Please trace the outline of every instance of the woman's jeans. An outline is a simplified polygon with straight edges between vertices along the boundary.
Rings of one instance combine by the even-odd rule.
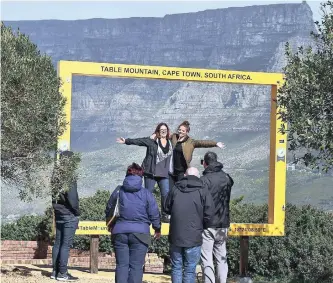
[[[67,267],[70,249],[71,245],[72,245],[75,232],[78,227],[78,222],[79,222],[78,218],[73,215],[58,215],[55,220],[56,224],[56,236],[54,245],[52,251],[52,262],[53,268],[57,273],[61,273],[63,274],[67,273]]]
[[[162,213],[162,217],[166,217],[167,215],[164,211],[164,203],[167,196],[169,192],[169,178],[167,177],[153,177],[155,178],[144,177],[145,187],[146,188],[151,192],[153,193],[156,182],[157,183],[159,187],[161,196],[161,203]]]
[[[116,266],[115,283],[142,283],[143,275],[143,269],[145,262],[145,257],[148,250],[148,246],[139,240],[134,234],[130,233],[124,233],[120,234],[116,234],[112,236],[112,241],[115,252],[116,260]]]
[[[185,174],[183,173],[179,173],[177,174],[169,174],[169,189],[171,190],[175,184],[177,182],[184,178]]]

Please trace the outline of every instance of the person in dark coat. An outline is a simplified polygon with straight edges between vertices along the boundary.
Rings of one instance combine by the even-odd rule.
[[[162,219],[163,222],[168,222],[169,220],[168,216],[164,213],[163,208],[163,204],[167,195],[169,191],[169,174],[173,167],[172,162],[173,161],[172,156],[173,151],[171,142],[168,138],[170,134],[169,128],[166,123],[161,123],[157,125],[154,134],[154,138],[147,137],[141,138],[129,139],[131,138],[117,138],[117,142],[121,144],[143,146],[147,148],[146,155],[143,161],[142,166],[144,170],[144,177],[145,187],[152,193],[157,182],[161,195]]]
[[[116,190],[112,193],[106,207],[105,214],[107,220],[113,214],[116,207],[118,197],[118,203],[119,215],[111,230],[111,236],[116,258],[116,274],[115,279],[116,283],[141,283],[143,276],[143,267],[145,263],[145,257],[151,241],[150,232],[150,224],[155,231],[155,238],[160,238],[161,227],[160,216],[157,203],[154,197],[150,191],[142,187],[143,168],[134,162],[133,164],[129,166],[124,180],[122,186],[118,186]]]
[[[72,151],[65,151],[60,154],[59,165],[54,172],[52,179],[52,205],[54,212],[56,229],[55,242],[52,251],[52,260],[53,270],[50,277],[59,281],[75,281],[79,279],[68,273],[67,267],[69,256],[70,248],[72,244],[76,229],[78,228],[79,217],[80,213],[79,204],[79,200],[77,188],[77,178],[73,175],[66,178],[68,182],[64,181],[63,172],[74,169],[67,166],[71,166],[71,159],[74,154]]]
[[[201,179],[211,193],[215,208],[214,209],[214,213],[210,224],[203,232],[203,242],[201,252],[201,258],[203,278],[204,283],[227,283],[227,278],[228,270],[226,245],[228,229],[230,226],[230,218],[229,207],[231,191],[234,182],[230,175],[224,172],[222,163],[218,162],[216,153],[212,152],[207,152],[204,157],[203,164],[205,169],[201,178]],[[214,257],[216,262],[216,270],[217,276],[215,276]],[[215,281],[215,277],[217,277],[217,281]]]
[[[172,268],[172,282],[177,283],[186,282],[195,282],[195,273],[196,267],[200,259],[200,255],[202,242],[202,233],[205,228],[209,227],[211,218],[214,211],[214,206],[211,195],[203,183],[199,178],[199,171],[195,168],[191,167],[185,172],[185,177],[176,183],[169,193],[165,203],[165,211],[171,215],[170,222],[169,240],[170,246],[170,256]]]

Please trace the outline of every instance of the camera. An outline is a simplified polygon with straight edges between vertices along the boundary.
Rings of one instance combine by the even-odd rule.
[[[201,159],[201,165],[203,165],[204,161],[204,159]]]

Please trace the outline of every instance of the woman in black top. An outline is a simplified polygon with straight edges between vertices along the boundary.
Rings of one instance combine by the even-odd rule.
[[[169,180],[170,188],[172,188],[176,182],[180,181],[183,178],[186,171],[190,166],[195,148],[208,148],[215,147],[224,148],[225,146],[222,142],[218,142],[210,140],[198,140],[194,139],[189,136],[190,128],[190,124],[188,121],[184,121],[178,126],[177,133],[172,134],[171,138],[171,142],[174,149],[173,154],[173,170],[170,170],[172,173]]]
[[[173,167],[172,161],[173,161],[172,154],[173,156],[173,151],[171,142],[168,138],[170,134],[169,128],[166,123],[161,123],[156,126],[154,136],[154,140],[149,137],[132,139],[118,138],[117,142],[121,144],[143,146],[147,147],[146,155],[143,161],[142,166],[144,170],[144,176],[145,188],[153,192],[156,183],[158,184],[161,194],[161,207],[163,207],[164,201],[168,194],[169,190],[169,174]],[[162,222],[168,222],[168,216],[162,211]]]

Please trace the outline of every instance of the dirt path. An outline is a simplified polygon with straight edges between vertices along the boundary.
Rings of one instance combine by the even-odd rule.
[[[20,282],[29,283],[49,283],[55,283],[56,281],[49,278],[51,271],[51,267],[42,267],[31,265],[6,265],[1,267],[1,283],[22,283]],[[70,269],[69,272],[74,276],[81,278],[76,282],[85,283],[96,283],[107,282],[114,283],[114,272],[101,271],[97,274],[91,274],[86,270],[80,269]],[[171,281],[169,276],[163,275],[156,275],[144,274],[144,279],[143,283],[170,283]]]
[[[23,283],[54,283],[59,281],[49,278],[52,270],[50,266],[40,266],[30,265],[17,264],[13,265],[7,265],[1,266],[1,274],[0,283]],[[72,275],[80,279],[76,282],[83,283],[114,283],[114,272],[106,271],[99,271],[98,274],[91,274],[87,269],[77,268],[70,268],[69,271]],[[144,274],[143,283],[171,283],[171,279],[170,276],[166,275]],[[244,282],[248,283],[248,281],[240,281],[233,279],[229,279],[227,283],[235,283]]]

